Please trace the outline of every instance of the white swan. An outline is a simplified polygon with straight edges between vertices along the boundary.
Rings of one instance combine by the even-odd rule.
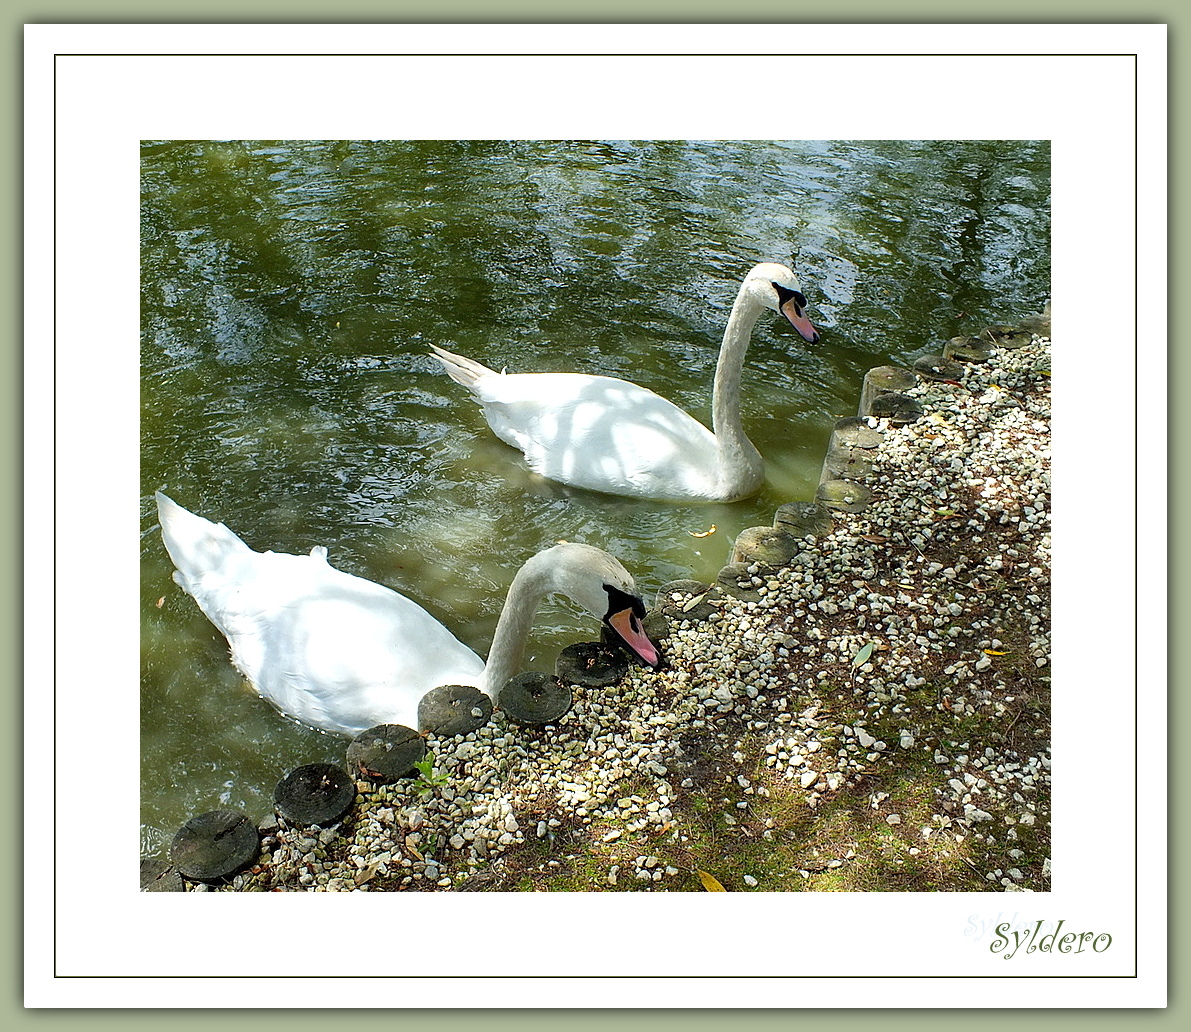
[[[614,557],[590,545],[558,544],[531,557],[515,575],[496,629],[487,664],[418,605],[386,587],[336,570],[327,563],[325,547],[315,546],[307,556],[254,551],[226,527],[192,514],[159,491],[156,496],[163,541],[177,569],[173,577],[228,640],[232,661],[262,695],[283,712],[308,725],[352,737],[382,722],[417,728],[417,706],[424,693],[443,684],[475,685],[497,702],[501,687],[519,671],[533,616],[541,599],[554,591],[566,594],[606,623],[645,663],[656,667],[660,657],[640,626],[645,611],[631,576]]]
[[[576,373],[504,374],[432,345],[433,351],[451,378],[471,390],[496,436],[524,453],[530,468],[545,477],[574,486],[614,494],[675,501],[730,501],[749,496],[759,488],[765,477],[762,458],[743,430],[739,398],[742,367],[752,330],[763,310],[782,312],[807,342],[818,342],[819,335],[805,314],[806,301],[795,273],[782,264],[756,264],[742,284],[725,329],[714,380],[712,432],[677,406],[651,391],[621,379]]]

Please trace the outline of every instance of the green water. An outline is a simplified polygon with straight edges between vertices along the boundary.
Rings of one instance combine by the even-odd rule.
[[[296,764],[341,758],[343,742],[289,722],[247,690],[228,661],[224,640],[172,583],[151,497],[159,487],[196,513],[224,522],[255,548],[300,552],[325,543],[335,565],[407,593],[485,655],[508,582],[525,557],[559,539],[586,541],[618,554],[647,596],[676,577],[713,578],[739,529],[769,522],[777,504],[812,498],[831,424],[854,411],[865,369],[935,350],[949,337],[1036,311],[1049,295],[1050,157],[1047,143],[1023,141],[763,142],[223,142],[146,142],[142,156],[142,851],[156,856],[186,818],[226,804],[263,816],[276,781]],[[621,376],[658,391],[706,422],[720,336],[741,277],[762,259],[793,263],[823,340],[809,346],[776,316],[759,322],[746,363],[742,398],[746,431],[767,460],[767,483],[757,497],[734,504],[678,505],[599,496],[542,481],[489,432],[478,411],[427,355],[431,342],[509,371],[579,371]],[[528,665],[549,670],[561,645],[597,636],[589,619],[562,601],[542,608]]]

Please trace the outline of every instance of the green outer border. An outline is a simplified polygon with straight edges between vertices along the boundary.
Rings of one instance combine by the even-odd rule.
[[[263,0],[247,5],[229,0],[209,0],[201,6],[163,5],[152,0],[128,0],[108,5],[46,0],[10,5],[13,101],[3,107],[6,135],[20,151],[21,24],[32,22],[419,22],[523,21],[776,22],[1075,22],[1164,23],[1170,25],[1170,98],[1173,109],[1183,87],[1177,72],[1189,56],[1178,29],[1187,23],[1184,3],[1167,0],[1136,7],[1097,0],[1050,2],[1041,11],[1034,0],[1013,0],[959,7],[944,0],[919,0],[892,8],[875,0],[837,0],[828,7],[799,0],[735,0],[730,5],[708,0],[578,0],[563,4],[549,0],[451,0],[345,0],[330,13],[314,0]],[[1149,1026],[1172,1025],[1181,1009],[1177,975],[1187,967],[1174,942],[1170,943],[1170,1006],[1166,1011],[1002,1011],[911,1010],[793,1011],[734,1009],[740,987],[725,983],[725,1010],[595,1010],[615,1002],[593,991],[583,1010],[419,1011],[404,1018],[391,1010],[338,1012],[336,1021],[350,1021],[354,1029],[391,1028],[395,1021],[426,1021],[443,1032],[459,1028],[509,1029],[603,1028],[612,1021],[627,1029],[718,1029],[728,1020],[755,1028],[785,1028],[792,1022],[822,1021],[838,1031],[879,1025],[894,1032],[932,1022],[961,1023],[967,1030],[1011,1024],[1018,1029],[1088,1025],[1113,1028],[1139,1020]],[[0,632],[12,682],[9,728],[22,729],[20,707],[21,449],[20,165],[14,161],[4,168],[11,204],[3,238],[17,243],[6,256],[13,274],[0,277],[0,298],[10,314],[11,345],[3,350],[3,382],[12,394],[0,457],[0,478],[10,486],[2,495],[4,526],[12,528],[13,547],[0,552],[0,576],[11,591],[0,594]],[[84,1022],[121,1030],[143,1021],[155,1026],[206,1027],[216,1021],[229,1032],[283,1025],[287,1030],[319,1027],[329,1019],[322,1011],[100,1010],[22,1010],[21,843],[12,835],[4,852],[6,889],[0,911],[12,936],[3,943],[7,991],[0,1003],[6,1027],[58,1030]],[[1172,197],[1171,283],[1178,282],[1177,250],[1188,232],[1183,213]],[[1186,486],[1171,462],[1170,526],[1186,507]],[[1171,398],[1187,397],[1187,374],[1179,355],[1170,353]],[[1172,585],[1185,581],[1185,557],[1176,537],[1171,544]],[[1171,929],[1182,927],[1186,902],[1172,878]],[[1171,168],[1185,167],[1186,140],[1172,140]],[[1171,856],[1185,856],[1185,828],[1172,828]],[[1176,731],[1191,730],[1172,693],[1170,717]],[[1171,445],[1183,439],[1182,413],[1171,408]],[[12,752],[17,767],[9,784],[21,785],[23,770],[19,740]],[[1179,601],[1171,594],[1169,627],[1178,627]],[[1178,308],[1171,310],[1171,340],[1180,340]],[[203,1005],[199,988],[181,1006]],[[1171,772],[1180,772],[1178,753],[1171,751]],[[867,1001],[879,1006],[880,991],[877,985]]]

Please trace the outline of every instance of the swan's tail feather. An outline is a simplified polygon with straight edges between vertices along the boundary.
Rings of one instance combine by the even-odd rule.
[[[190,512],[159,491],[156,495],[159,518],[164,544],[177,570],[173,579],[185,590],[192,594],[199,578],[218,569],[232,556],[249,550],[247,545],[224,525],[214,523]]]
[[[430,345],[434,353],[434,357],[440,361],[448,375],[456,382],[466,387],[473,389],[479,380],[483,377],[496,375],[493,370],[471,359],[447,351],[434,345]]]

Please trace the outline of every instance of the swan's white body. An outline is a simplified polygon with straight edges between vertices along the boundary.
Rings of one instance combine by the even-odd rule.
[[[808,341],[818,341],[818,335],[804,314],[805,300],[793,271],[778,263],[755,265],[742,284],[725,330],[713,387],[713,433],[692,416],[650,390],[620,379],[577,373],[504,374],[435,346],[434,353],[451,377],[471,391],[495,435],[523,453],[531,469],[552,480],[605,493],[674,501],[735,500],[754,493],[764,480],[763,460],[743,430],[739,398],[741,372],[752,329],[763,310],[781,311]]]
[[[533,615],[541,598],[555,591],[565,593],[616,628],[642,659],[655,666],[659,659],[634,617],[643,614],[632,578],[612,556],[585,544],[558,545],[531,558],[515,576],[486,663],[418,605],[390,589],[332,568],[321,545],[306,556],[254,551],[226,527],[192,514],[158,491],[157,502],[163,540],[177,569],[173,577],[228,640],[233,662],[258,691],[283,712],[312,727],[352,737],[382,722],[417,728],[417,704],[430,689],[445,684],[475,685],[497,702],[501,686],[518,672]]]

